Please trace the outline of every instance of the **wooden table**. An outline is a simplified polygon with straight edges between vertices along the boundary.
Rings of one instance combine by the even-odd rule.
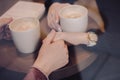
[[[13,43],[13,41],[9,41],[1,40],[0,43],[0,66],[4,67],[11,70],[19,72],[23,72],[27,73],[28,72],[36,57],[37,53],[32,53],[27,55],[19,53],[16,49],[16,48]],[[50,78],[51,80],[55,80],[70,76],[81,71],[82,70],[83,70],[88,67],[88,66],[94,62],[97,57],[97,55],[91,52],[89,52],[85,50],[79,45],[80,46],[70,46],[68,47],[69,49],[70,60],[69,64],[62,68],[57,70],[52,73],[51,72]],[[41,32],[41,40],[43,40],[50,31],[50,29],[48,27],[46,17],[43,17],[40,22]],[[96,26],[95,22],[90,18],[89,19],[89,26],[93,25]]]

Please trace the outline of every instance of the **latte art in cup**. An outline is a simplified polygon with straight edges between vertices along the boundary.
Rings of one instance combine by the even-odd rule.
[[[80,18],[78,17],[82,16],[82,14],[76,13],[69,13],[64,15],[63,16],[63,17],[68,18]]]
[[[29,30],[34,28],[36,26],[34,24],[29,22],[29,23],[23,25],[13,26],[12,29],[16,31],[24,31]]]

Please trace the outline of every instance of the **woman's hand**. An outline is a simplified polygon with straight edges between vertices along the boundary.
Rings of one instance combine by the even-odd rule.
[[[48,36],[43,40],[43,44],[39,52],[39,54],[34,64],[33,63],[33,67],[35,67],[42,71],[44,74],[48,76],[51,72],[66,65],[68,62],[68,56],[69,58],[68,54],[68,50],[67,47],[64,42],[63,40],[59,40],[55,42],[53,42],[53,39],[56,33],[53,29]]]
[[[70,5],[69,3],[58,3],[56,2],[52,4],[49,9],[47,18],[48,22],[48,25],[49,27],[58,31],[61,31],[61,26],[59,24],[59,11],[64,7]]]
[[[89,45],[90,44],[89,41],[90,41],[89,37],[89,33],[85,33],[75,32],[57,32],[55,38],[54,36],[54,40],[52,41],[63,40],[73,45],[77,45],[82,44]],[[90,36],[91,40],[96,42],[98,39],[96,34],[92,33]]]

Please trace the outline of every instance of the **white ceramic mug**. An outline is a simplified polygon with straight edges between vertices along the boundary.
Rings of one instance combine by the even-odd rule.
[[[40,25],[39,20],[31,17],[28,17],[19,19],[13,21],[9,26],[13,40],[15,45],[19,52],[20,51],[22,53],[31,53],[35,51],[40,40]]]
[[[69,5],[71,6],[67,6],[63,8],[59,11],[60,20],[60,24],[62,28],[63,32],[85,32],[87,30],[88,22],[88,12],[87,8],[84,7],[79,5]]]

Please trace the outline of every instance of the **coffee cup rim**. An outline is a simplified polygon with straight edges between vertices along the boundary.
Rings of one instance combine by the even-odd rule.
[[[77,4],[73,5],[69,5],[61,9],[58,14],[59,14],[60,18],[67,19],[78,19],[83,17],[85,16],[83,16],[76,18],[67,18],[63,17],[61,13],[62,13],[63,10],[69,8],[73,7],[77,7],[78,9],[78,7],[83,8],[86,12],[87,13],[83,15],[89,14],[88,13],[88,9],[85,7],[81,5],[75,5]]]
[[[17,31],[11,28],[11,24],[12,26],[14,22],[15,24],[15,22],[23,19],[23,20],[26,19],[33,19],[38,23],[36,24],[40,25],[39,19],[32,17],[21,17],[23,18],[16,19],[12,21],[9,25],[9,27],[10,31],[19,32],[27,32],[32,30],[36,28],[26,30],[24,31],[25,30],[21,31]],[[38,27],[37,25],[36,27]]]

